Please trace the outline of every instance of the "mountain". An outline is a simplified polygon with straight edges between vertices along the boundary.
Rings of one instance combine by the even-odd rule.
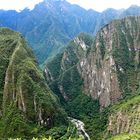
[[[21,34],[6,28],[0,28],[0,87],[0,138],[4,139],[21,137],[22,138],[30,139],[35,136],[35,137],[39,137],[42,133],[46,133],[41,129],[43,128],[47,130],[55,126],[62,125],[62,124],[67,126],[67,121],[66,114],[60,105],[58,99],[49,88],[46,83],[42,73],[38,66],[36,61],[31,50],[27,46],[27,44],[21,35]]]
[[[139,114],[140,114],[139,110],[140,106],[139,102],[140,100],[140,94],[139,96],[140,90],[138,90],[137,94],[139,95],[137,96],[133,96],[130,98],[126,99],[115,105],[111,108],[111,112],[109,116],[107,127],[105,134],[105,137],[111,137],[110,140],[115,140],[119,139],[124,140],[127,138],[128,139],[134,139],[134,138],[138,140],[140,137],[140,131],[139,127],[140,123],[139,124],[140,118]]]
[[[124,139],[126,134],[128,134],[128,138],[135,137],[139,134],[139,100],[140,84],[139,82],[140,76],[140,16],[131,16],[123,19],[113,21],[102,28],[97,34],[94,38],[87,34],[82,33],[69,43],[63,53],[59,54],[51,61],[47,63],[44,73],[46,77],[48,84],[55,94],[59,96],[64,107],[68,114],[72,117],[80,119],[85,123],[87,131],[91,138],[99,140],[106,138],[107,139],[115,139],[120,138]]]
[[[100,13],[90,9],[91,10],[86,10],[82,8],[77,5],[73,5],[69,3],[65,0],[44,0],[44,1],[36,5],[34,9],[33,10],[25,9],[20,12],[17,12],[12,10],[6,11],[0,10],[0,26],[5,26],[13,29],[22,33],[26,39],[29,43],[30,46],[34,51],[37,57],[40,64],[44,63],[45,60],[49,61],[51,59],[57,54],[63,51],[67,43],[75,37],[81,32],[86,32],[91,34],[94,35],[98,32],[100,28],[107,24],[114,19],[119,18],[130,15],[140,15],[140,7],[136,6],[133,6],[125,10],[123,8],[122,10],[108,9]]]
[[[86,87],[86,92],[94,98],[98,98],[99,96],[100,105],[104,107],[108,106],[119,100],[119,99],[124,97],[128,95],[125,94],[130,94],[135,93],[135,92],[139,87],[139,60],[140,62],[139,53],[139,17],[130,17],[125,19],[115,21],[110,24],[105,26],[97,35],[95,39],[94,45],[92,48],[90,53],[89,53],[87,58],[82,60],[80,66],[82,76],[84,79],[84,87]],[[88,79],[90,79],[91,84],[90,85]]]
[[[88,22],[84,23],[84,19],[80,17],[86,17],[87,19],[87,15],[86,10],[76,5],[72,5],[66,1],[60,1],[48,0],[43,2],[36,5],[34,9],[30,11],[30,10],[26,9],[18,13],[14,11],[1,11],[0,22],[2,27],[3,26],[9,27],[22,33],[29,42],[30,46],[35,50],[35,52],[41,63],[49,57],[55,56],[58,52],[61,52],[64,45],[68,43],[76,34],[80,33],[83,29],[84,27],[84,31],[88,26]],[[91,16],[93,20],[94,21],[96,21],[95,20],[99,13],[94,11],[90,11],[89,14],[93,14]],[[92,24],[96,24],[94,22]],[[8,24],[11,23],[10,25]]]

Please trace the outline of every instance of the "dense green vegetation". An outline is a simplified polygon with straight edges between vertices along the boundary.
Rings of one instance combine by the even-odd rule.
[[[80,120],[84,122],[86,130],[92,140],[100,140],[107,136],[107,139],[111,138],[116,139],[120,137],[111,137],[120,133],[116,133],[120,130],[123,134],[125,131],[121,130],[121,123],[119,127],[117,124],[120,117],[115,114],[123,113],[127,116],[132,119],[135,124],[131,127],[133,131],[139,132],[138,122],[136,122],[140,120],[134,117],[138,113],[136,108],[138,107],[139,103],[139,77],[140,79],[139,70],[139,52],[136,47],[140,47],[137,45],[140,41],[139,35],[135,32],[140,30],[138,27],[139,23],[139,17],[131,17],[127,19],[113,21],[110,25],[105,26],[98,34],[94,39],[85,34],[81,34],[68,44],[66,48],[62,54],[57,56],[51,61],[46,65],[47,69],[52,77],[52,79],[48,79],[46,76],[49,85],[55,94],[59,95],[61,101],[68,115],[69,116]],[[117,79],[115,82],[118,82],[119,89],[122,94],[120,102],[112,106],[113,103],[110,103],[110,106],[106,108],[102,108],[99,103],[100,97],[95,100],[94,97],[94,93],[92,93],[92,97],[89,97],[90,93],[85,92],[86,87],[85,87],[84,83],[79,66],[79,62],[82,62],[83,58],[89,61],[91,68],[96,67],[97,65],[97,70],[102,71],[102,67],[108,63],[112,66],[111,68],[112,75],[115,74]],[[108,131],[110,115],[114,120],[114,125],[112,122],[112,130]],[[81,44],[84,42],[87,48],[86,50],[83,50]],[[109,92],[112,102],[115,95]],[[85,79],[86,77],[92,70],[87,69],[87,75],[85,75]],[[134,26],[132,28],[132,32],[129,26],[131,26],[131,21]],[[90,78],[85,82],[92,82]],[[135,135],[131,135],[127,138],[135,137]],[[104,75],[111,74],[106,72]],[[98,82],[103,82],[98,79],[97,78]],[[120,118],[120,122],[124,122]],[[99,58],[94,58],[95,55]],[[135,37],[137,34],[137,41]],[[52,68],[56,65],[55,69]],[[95,62],[97,64],[91,64]],[[89,65],[86,66],[90,68]],[[99,46],[99,49],[96,47]],[[93,59],[98,61],[91,60]],[[111,31],[109,30],[111,27]],[[112,38],[112,42],[110,41]],[[112,82],[111,80],[108,82]],[[114,92],[113,90],[110,92]],[[95,77],[96,80],[96,74]]]
[[[132,111],[131,108],[131,107],[139,105],[140,99],[140,91],[139,91],[136,93],[134,93],[138,95],[136,95],[126,96],[128,97],[124,99],[114,105],[110,108],[111,112],[114,113],[118,112],[119,110],[123,110]]]
[[[54,59],[49,61],[45,72],[47,84],[43,74],[39,68],[31,50],[28,48],[26,43],[20,34],[5,28],[0,29],[0,75],[0,138],[7,139],[9,138],[14,139],[29,139],[64,140],[81,140],[83,139],[79,134],[75,126],[68,121],[68,116],[80,120],[84,122],[86,131],[92,140],[100,140],[107,136],[106,139],[115,140],[140,139],[138,133],[140,132],[139,121],[139,117],[140,87],[139,82],[140,78],[139,63],[139,59],[140,53],[134,48],[136,43],[139,44],[140,40],[138,36],[136,41],[134,37],[136,35],[135,30],[139,30],[137,23],[133,23],[133,28],[132,33],[129,32],[125,24],[121,24],[119,20],[112,23],[116,31],[113,35],[112,48],[111,52],[115,62],[116,70],[112,71],[117,73],[120,89],[122,93],[122,100],[114,105],[110,103],[109,107],[104,108],[100,106],[100,99],[99,97],[89,96],[91,94],[85,91],[84,83],[79,65],[81,65],[80,60],[88,57],[92,56],[92,51],[96,52],[91,46],[95,47],[96,44],[93,43],[93,38],[89,35],[82,33],[79,36],[69,43],[63,53],[57,55]],[[106,48],[106,41],[102,32],[100,32],[97,37],[99,44],[99,52],[100,54],[99,59],[103,61],[107,55]],[[124,122],[130,119],[130,124],[133,134],[128,134],[129,131],[122,130],[116,132],[122,125],[118,126],[117,123],[122,121],[118,113],[128,116]],[[102,63],[97,63],[97,69],[102,67]],[[108,129],[109,125],[112,125],[112,129]],[[132,16],[129,19],[135,21]],[[109,124],[110,119],[114,121]],[[60,101],[63,107],[60,106]],[[50,87],[48,87],[47,82]],[[107,24],[106,28],[108,28]],[[59,102],[58,96],[60,100]]]
[[[129,134],[125,133],[127,134],[123,134],[115,136],[107,140],[139,140],[140,139],[140,135],[138,134]]]
[[[90,97],[89,97],[82,92],[83,91],[82,84],[82,80],[78,72],[77,71],[76,66],[75,66],[64,73],[62,79],[61,79],[62,81],[58,83],[61,84],[62,84],[64,89],[64,93],[65,91],[67,94],[68,99],[67,102],[62,101],[65,109],[68,114],[68,116],[78,119],[84,122],[85,124],[86,131],[89,135],[91,139],[96,139],[100,140],[102,136],[104,130],[105,130],[107,122],[107,118],[108,112],[104,111],[105,112],[100,113],[100,106],[98,101],[92,101],[94,100]]]
[[[1,61],[0,66],[0,91],[1,95],[0,106],[0,138],[6,139],[12,137],[10,138],[15,138],[19,137],[23,138],[30,139],[34,137],[44,136],[48,130],[54,127],[61,127],[62,123],[66,127],[68,126],[67,117],[65,112],[60,105],[57,97],[52,92],[47,85],[42,73],[38,66],[34,57],[31,50],[27,47],[26,43],[21,35],[9,29],[1,28],[0,31],[0,50],[1,58],[0,56]]]
[[[65,105],[66,112],[68,112],[68,115],[78,119],[84,122],[86,131],[89,135],[91,139],[92,140],[101,140],[102,136],[103,138],[103,133],[106,128],[108,117],[109,112],[108,109],[107,109],[102,112],[100,112],[100,108],[99,103],[97,100],[93,100],[92,98],[87,96],[82,93],[81,94],[74,99],[75,100],[70,101],[66,104]]]
[[[1,138],[5,139],[10,137],[15,138],[19,137],[26,138],[30,138],[34,136],[35,135],[37,135],[33,132],[31,132],[33,129],[33,124],[29,123],[30,122],[26,120],[24,115],[21,111],[17,110],[17,107],[13,104],[11,104],[7,109],[6,113],[0,120],[0,138]]]
[[[100,107],[99,102],[98,100],[94,100],[90,97],[84,94],[83,84],[83,80],[77,68],[77,67],[79,63],[80,59],[86,56],[86,50],[83,50],[80,43],[76,42],[80,40],[80,41],[85,43],[86,46],[87,44],[87,50],[89,50],[92,43],[93,43],[93,39],[90,35],[83,33],[82,33],[76,38],[70,42],[65,50],[61,55],[57,56],[51,61],[47,64],[47,69],[49,70],[53,80],[47,77],[49,86],[50,86],[54,93],[55,93],[60,97],[61,101],[61,102],[67,113],[70,117],[78,119],[84,122],[86,131],[89,135],[91,139],[100,140],[106,127],[107,121],[108,113],[107,109],[102,112],[100,112]],[[63,86],[61,87],[61,92],[60,90],[60,86]],[[56,67],[53,69],[54,65]]]
[[[121,129],[121,126],[125,125],[124,124],[128,127],[129,125],[131,130],[127,130],[125,126],[124,129],[121,130],[121,133],[117,133],[119,132],[113,134],[110,130],[109,132],[107,128],[104,134],[107,140],[120,140],[134,139],[138,140],[139,138],[140,128],[139,117],[140,99],[140,94],[139,96],[140,90],[137,94],[137,96],[131,95],[119,102],[114,105],[109,107],[110,112],[109,115],[111,120],[112,118],[112,128],[117,129]],[[123,124],[117,125],[119,122],[120,120]],[[134,124],[129,124],[129,121],[132,121],[133,123]],[[119,117],[119,114],[122,114],[123,115],[121,118],[121,115]],[[118,128],[119,126],[120,128]]]
[[[120,25],[119,21],[116,21],[116,28],[117,32],[116,32],[115,36],[118,36],[118,38],[114,38],[113,43],[113,57],[114,57],[117,69],[117,72],[120,83],[120,87],[123,93],[124,93],[123,96],[125,97],[127,96],[126,93],[128,94],[133,93],[138,90],[139,86],[140,70],[139,71],[140,67],[139,62],[136,61],[136,56],[138,53],[136,48],[134,48],[135,44],[134,45],[135,40],[138,42],[136,43],[140,42],[140,39],[137,40],[135,39],[134,35],[129,32],[131,31],[128,31],[126,25]],[[135,22],[133,24],[133,30],[140,30],[136,28],[138,28],[138,24],[139,23]],[[130,17],[132,21],[135,21],[134,17]],[[117,45],[119,39],[119,48]],[[128,34],[124,34],[125,31]]]

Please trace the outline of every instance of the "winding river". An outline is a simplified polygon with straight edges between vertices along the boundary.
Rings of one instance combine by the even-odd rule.
[[[90,138],[88,134],[86,132],[84,128],[84,123],[82,121],[72,118],[69,117],[70,121],[75,125],[80,135],[81,134],[84,138],[84,140],[90,140]]]

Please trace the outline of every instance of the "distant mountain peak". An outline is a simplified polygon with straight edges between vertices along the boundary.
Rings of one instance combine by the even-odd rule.
[[[65,0],[45,0],[42,2],[40,2],[46,4],[55,5],[59,3],[61,4],[62,3],[68,2]]]
[[[132,5],[128,8],[139,8],[140,6],[136,5]]]

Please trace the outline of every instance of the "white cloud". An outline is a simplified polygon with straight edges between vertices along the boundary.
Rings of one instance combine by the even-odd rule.
[[[140,7],[140,0],[66,0],[70,2],[70,3],[77,4],[78,4],[83,7],[87,9],[90,9],[91,8],[98,11],[102,11],[108,8],[114,8],[116,9],[127,8],[132,5],[139,5]]]
[[[44,0],[0,0],[0,9],[3,9],[7,10],[12,9],[21,10],[25,8],[26,7],[30,8],[31,10],[34,6],[34,5]]]
[[[87,9],[91,8],[98,11],[102,11],[108,8],[114,8],[116,9],[127,8],[131,5],[139,5],[140,7],[140,0],[66,0],[69,1],[71,3],[78,4],[83,7]],[[0,0],[0,9],[7,9],[5,10],[12,9],[21,10],[25,8],[25,7],[29,7],[31,10],[34,6],[34,5],[44,0]]]

